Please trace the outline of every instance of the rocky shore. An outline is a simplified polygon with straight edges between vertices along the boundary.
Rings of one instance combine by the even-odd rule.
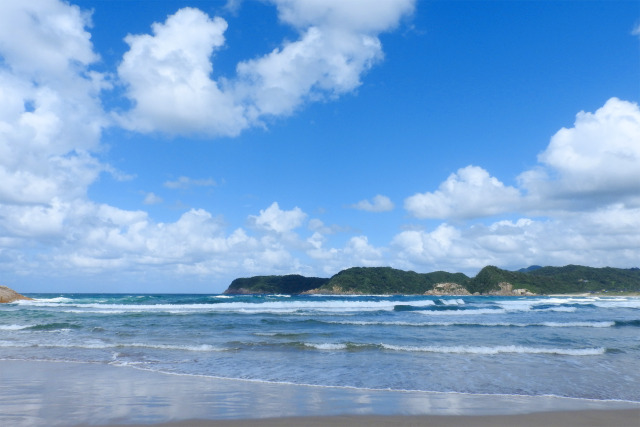
[[[20,294],[13,290],[5,286],[0,286],[0,303],[10,303],[19,300],[31,300],[31,298],[25,296]]]

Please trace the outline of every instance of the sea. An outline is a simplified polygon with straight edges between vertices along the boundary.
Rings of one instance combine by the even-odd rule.
[[[591,400],[640,402],[640,297],[600,297],[411,296],[247,295],[29,294],[34,300],[0,305],[0,361],[37,361],[78,362],[118,366],[172,374],[273,383],[375,390],[413,391],[522,396],[555,396]]]

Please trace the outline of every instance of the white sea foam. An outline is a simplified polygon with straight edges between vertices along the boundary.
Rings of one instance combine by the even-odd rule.
[[[196,345],[174,345],[162,344],[140,343],[114,343],[94,342],[72,343],[63,343],[59,342],[53,343],[36,343],[20,342],[0,341],[0,347],[27,348],[25,347],[38,348],[50,348],[105,349],[141,348],[199,352],[206,352],[225,351],[226,349],[206,344]]]
[[[32,326],[30,325],[20,325],[15,324],[11,325],[0,325],[0,330],[5,330],[9,331],[16,330],[20,330],[24,329],[29,328]]]
[[[566,349],[562,348],[546,348],[519,346],[512,345],[504,346],[401,346],[386,344],[380,344],[384,349],[397,351],[441,353],[450,354],[467,354],[490,355],[506,353],[527,354],[555,354],[560,355],[583,356],[600,355],[605,353],[605,348],[599,348]]]
[[[606,328],[615,326],[615,322],[611,321],[587,322],[550,322],[528,323],[492,322],[415,322],[393,321],[328,321],[325,323],[364,326],[398,326],[421,327],[444,326],[442,327],[455,326],[468,326],[491,327],[563,327],[570,328],[574,327],[595,328]]]
[[[595,306],[603,308],[636,308],[640,309],[640,298],[634,298],[604,299],[604,298],[594,302]]]
[[[315,348],[321,350],[343,350],[347,348],[347,345],[342,343],[304,343],[305,346]]]
[[[299,311],[326,312],[343,312],[392,311],[399,302],[391,300],[374,301],[360,300],[330,300],[328,301],[265,301],[257,303],[253,302],[227,302],[204,304],[136,304],[56,303],[49,301],[35,301],[30,305],[46,307],[56,307],[63,306],[67,312],[95,312],[103,314],[113,314],[154,312],[181,313],[214,312],[259,313],[291,313]],[[431,306],[435,304],[431,299],[426,300],[404,301],[402,305],[421,307]]]
[[[416,313],[429,316],[449,316],[472,315],[497,314],[503,314],[508,311],[504,309],[499,309],[481,308],[479,309],[451,310],[432,311],[428,310],[422,311],[417,311]]]
[[[465,304],[464,300],[460,299],[441,299],[439,300],[442,304],[447,305],[463,305]]]

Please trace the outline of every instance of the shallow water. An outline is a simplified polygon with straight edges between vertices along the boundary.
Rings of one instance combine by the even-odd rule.
[[[552,411],[639,409],[640,404],[634,403],[546,397],[471,395],[452,393],[404,392],[334,387],[305,386],[241,380],[224,380],[198,376],[168,374],[94,363],[0,361],[0,425],[15,427],[36,427],[96,425],[145,424],[192,419],[216,420],[304,416],[353,415],[474,415],[517,414]]]
[[[376,296],[277,296],[59,294],[55,295],[40,294],[33,300],[0,306],[0,360],[35,360],[89,362],[126,366],[161,372],[284,383],[378,389],[534,396],[547,395],[600,400],[622,400],[640,402],[640,297],[486,297]]]

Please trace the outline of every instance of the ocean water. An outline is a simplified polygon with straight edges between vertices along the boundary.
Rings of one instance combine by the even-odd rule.
[[[340,296],[283,296],[57,294],[30,294],[36,300],[0,305],[0,360],[66,361],[116,365],[160,372],[257,381],[380,390],[400,390],[531,396],[547,395],[586,399],[640,402],[640,298],[634,297]]]

